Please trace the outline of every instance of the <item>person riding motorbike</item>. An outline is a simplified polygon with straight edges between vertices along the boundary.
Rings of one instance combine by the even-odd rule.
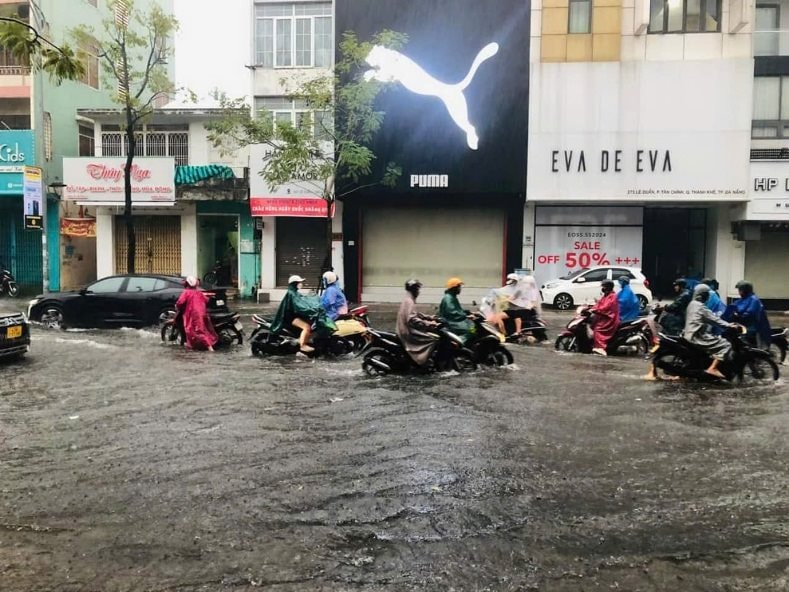
[[[723,315],[724,320],[739,323],[746,327],[748,341],[755,346],[768,347],[771,341],[771,332],[769,322],[764,307],[759,298],[755,295],[753,285],[744,279],[735,284],[741,298],[736,299]]]
[[[630,286],[630,278],[624,275],[617,278],[621,288],[617,296],[619,306],[620,322],[625,323],[637,319],[640,313],[640,302]]]
[[[337,274],[332,271],[327,271],[322,275],[325,286],[321,299],[321,303],[327,315],[332,321],[336,321],[339,316],[348,314],[348,307],[347,300],[339,285]]]
[[[606,348],[609,342],[614,336],[620,324],[619,315],[619,307],[617,297],[614,291],[614,281],[607,279],[601,282],[602,292],[603,296],[591,310],[591,313],[595,315],[593,321],[594,339],[594,346],[591,352],[598,355],[607,356]]]
[[[688,305],[692,300],[692,293],[687,287],[687,281],[683,278],[677,278],[673,283],[674,292],[678,295],[674,301],[663,307],[658,307],[658,310],[664,312],[660,319],[660,324],[666,332],[671,335],[677,335],[683,330],[685,322],[685,312]]]
[[[439,316],[446,325],[448,329],[460,337],[465,341],[474,330],[474,325],[469,318],[470,313],[462,308],[459,302],[458,295],[462,292],[463,283],[460,278],[452,277],[446,283],[446,287],[445,294],[441,301],[439,309]]]
[[[710,296],[705,305],[715,314],[720,317],[726,311],[726,306],[721,299],[718,293],[719,288],[719,284],[716,279],[710,278],[705,278],[700,282],[710,288]]]
[[[430,317],[417,312],[416,303],[423,284],[417,279],[409,279],[405,284],[406,295],[400,307],[398,314],[396,332],[406,351],[418,366],[423,366],[428,363],[439,341],[438,336],[427,332],[438,328],[439,323]]]
[[[497,291],[499,296],[498,303],[501,310],[497,324],[502,333],[507,333],[505,321],[512,318],[514,324],[514,331],[516,334],[521,331],[523,319],[528,318],[535,314],[533,300],[529,297],[533,297],[533,294],[527,294],[527,288],[519,276],[515,272],[507,275],[506,282],[504,286]],[[539,293],[537,290],[537,304],[539,304]]]
[[[187,348],[194,350],[203,350],[214,351],[214,345],[218,344],[219,339],[214,329],[207,310],[207,304],[209,297],[203,292],[199,290],[199,280],[193,276],[188,276],[184,282],[185,289],[175,304],[176,308],[182,315]]]
[[[319,328],[336,328],[328,318],[317,297],[312,298],[302,295],[299,291],[305,281],[300,275],[291,275],[288,280],[288,291],[281,302],[271,326],[272,335],[278,335],[285,329],[292,326],[299,330],[300,334],[298,339],[301,352],[306,353],[314,353],[314,348],[309,345],[312,333],[312,325],[313,321],[317,322]]]

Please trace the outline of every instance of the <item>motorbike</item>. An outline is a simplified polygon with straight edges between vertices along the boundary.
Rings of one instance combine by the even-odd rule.
[[[528,318],[523,319],[521,331],[517,332],[514,331],[514,321],[509,319],[505,321],[505,327],[509,331],[506,339],[508,343],[520,344],[529,343],[527,344],[542,343],[548,339],[547,332],[547,324],[535,315]]]
[[[251,350],[254,356],[277,356],[296,355],[300,350],[298,339],[299,335],[294,329],[286,328],[277,335],[271,333],[272,320],[260,315],[253,315],[252,319],[255,327],[250,337]],[[332,357],[340,357],[353,353],[356,347],[355,340],[360,339],[368,332],[368,328],[356,320],[352,320],[354,330],[340,320],[336,323],[339,329],[330,335],[323,335],[318,331],[313,331],[310,345],[314,348],[313,357],[325,356]],[[343,326],[348,326],[347,330],[340,331]]]
[[[492,366],[503,366],[512,364],[514,360],[512,354],[504,344],[506,339],[496,326],[488,322],[482,313],[478,312],[471,315],[471,319],[474,323],[474,331],[466,340],[465,347],[473,352],[475,361],[480,364]]]
[[[0,295],[5,294],[12,298],[17,297],[19,293],[19,289],[14,277],[8,269],[6,269],[4,265],[0,264]]]
[[[209,312],[210,319],[219,339],[218,347],[226,347],[234,344],[243,345],[243,327],[238,313],[226,312]],[[162,324],[160,332],[162,341],[167,344],[174,344],[185,345],[186,337],[183,324],[183,316],[181,311],[169,311],[166,319]]]
[[[659,377],[666,378],[681,377],[707,380],[717,379],[704,371],[710,366],[712,359],[705,350],[677,336],[671,336],[661,333],[659,346],[654,355],[653,364]],[[729,357],[720,364],[718,368],[728,382],[735,379],[743,380],[747,370],[755,380],[778,380],[779,376],[778,366],[768,351],[753,347],[745,339],[739,328],[725,330],[722,336],[732,344],[732,351]]]
[[[607,355],[647,355],[651,342],[651,331],[645,318],[639,317],[638,319],[620,324],[614,336],[609,342],[606,349]],[[579,306],[575,315],[555,341],[555,350],[560,351],[586,353],[592,353],[593,345],[593,332],[591,320],[592,315],[591,306]]]
[[[203,284],[208,286],[225,285],[230,285],[230,268],[218,259],[215,263],[213,268],[203,276]]]
[[[372,339],[368,347],[359,354],[363,358],[362,369],[370,376],[383,376],[391,373],[402,374],[422,374],[451,371],[464,372],[476,370],[477,366],[474,352],[465,347],[462,339],[449,331],[443,325],[439,325],[431,332],[438,338],[438,343],[426,366],[418,366],[407,352],[396,334],[369,329]]]

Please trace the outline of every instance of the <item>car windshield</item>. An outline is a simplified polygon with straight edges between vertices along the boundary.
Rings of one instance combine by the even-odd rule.
[[[560,277],[560,279],[565,280],[570,280],[575,278],[581,274],[587,271],[589,271],[589,268],[581,268],[583,269],[576,270],[565,276]]]

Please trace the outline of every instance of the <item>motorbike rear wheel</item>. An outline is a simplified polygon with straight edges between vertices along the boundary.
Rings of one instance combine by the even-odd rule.
[[[18,296],[19,294],[19,287],[15,284],[8,284],[7,287],[7,293],[9,297],[14,298]]]
[[[219,343],[223,346],[229,346],[235,343],[239,345],[243,345],[243,335],[232,326],[222,327],[218,334],[219,338]]]
[[[477,364],[471,351],[465,348],[462,349],[454,353],[451,360],[452,369],[458,373],[471,372],[477,370]]]
[[[369,376],[374,377],[384,376],[390,373],[393,366],[393,361],[390,355],[384,349],[374,349],[366,354],[363,360],[362,367],[363,371]]]
[[[653,361],[655,368],[656,375],[659,380],[675,380],[679,377],[683,376],[683,370],[689,369],[689,364],[687,360],[673,353],[664,353],[657,355]]]
[[[555,344],[555,350],[565,352],[570,352],[575,353],[579,352],[578,347],[577,339],[573,336],[568,335],[564,335],[557,338]]]
[[[779,377],[779,370],[776,363],[773,359],[763,358],[755,358],[746,364],[746,370],[755,381],[776,381]]]
[[[214,271],[210,271],[204,275],[203,280],[203,284],[210,286],[214,286],[217,281],[217,276]]]
[[[500,367],[510,365],[515,361],[512,354],[506,347],[499,347],[490,352],[482,362],[483,363],[488,366],[493,366]]]

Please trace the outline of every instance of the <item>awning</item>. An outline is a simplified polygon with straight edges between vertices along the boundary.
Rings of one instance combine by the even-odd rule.
[[[175,166],[175,185],[192,185],[205,180],[213,178],[224,179],[232,179],[236,177],[231,167],[220,165],[206,165],[202,166]]]

